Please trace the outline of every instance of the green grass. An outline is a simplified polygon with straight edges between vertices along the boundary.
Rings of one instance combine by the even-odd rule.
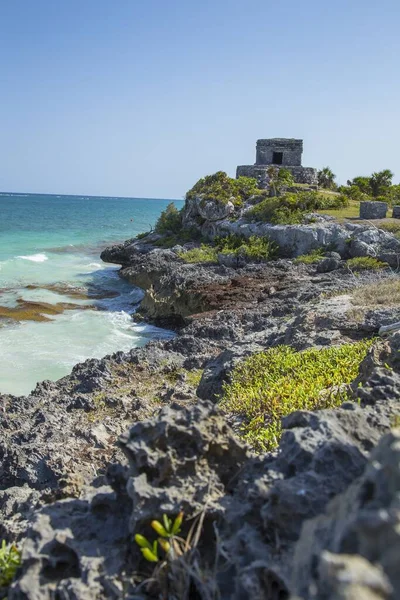
[[[340,405],[348,396],[342,385],[352,383],[358,373],[359,364],[365,356],[373,341],[369,340],[350,344],[322,349],[314,349],[298,352],[287,346],[272,348],[265,352],[253,355],[242,362],[233,370],[230,384],[225,384],[220,406],[225,412],[236,415],[242,420],[241,435],[257,452],[269,451],[277,447],[282,432],[281,418],[296,410],[314,410]]]
[[[347,219],[359,219],[360,213],[360,201],[349,200],[349,205],[338,209],[319,209],[315,212],[325,215],[329,215],[335,217],[338,221],[343,221]],[[391,216],[389,216],[384,220],[376,220],[372,221],[377,227],[392,232],[392,233],[400,231],[400,221],[398,225],[395,220],[391,220]],[[372,222],[368,221],[360,220],[360,223],[366,223],[370,224]],[[391,215],[390,208],[387,215]]]
[[[355,257],[350,259],[346,261],[346,266],[352,271],[376,270],[388,267],[387,263],[381,261],[373,257],[366,256],[364,257]]]
[[[301,255],[296,258],[294,262],[297,264],[313,264],[317,263],[324,258],[323,249],[316,249],[305,255]]]
[[[347,206],[335,209],[320,209],[316,211],[321,214],[333,216],[337,219],[341,220],[358,218],[360,210],[360,202],[349,200],[349,205]]]

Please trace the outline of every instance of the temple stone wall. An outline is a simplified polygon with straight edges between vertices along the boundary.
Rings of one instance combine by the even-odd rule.
[[[253,165],[245,165],[237,167],[236,177],[243,176],[257,178],[260,188],[268,188],[269,182],[268,169],[273,166],[279,169],[284,168],[290,171],[296,184],[318,185],[318,172],[316,168],[303,167],[301,164],[302,160],[303,140],[298,139],[272,138],[270,139],[260,139],[257,141],[256,154],[256,163]]]
[[[301,162],[303,149],[303,141],[298,139],[289,139],[276,138],[272,139],[261,139],[257,141],[256,154],[256,165],[266,165],[277,164],[274,157],[274,153],[282,153],[282,162],[278,164],[282,164],[282,166],[301,166]]]
[[[243,176],[256,178],[260,188],[264,189],[268,188],[269,181],[268,170],[272,165],[261,166],[263,165],[242,165],[244,166],[237,166],[236,177]],[[318,185],[318,173],[317,169],[299,166],[301,167],[281,165],[282,167],[290,171],[296,183],[315,185]]]

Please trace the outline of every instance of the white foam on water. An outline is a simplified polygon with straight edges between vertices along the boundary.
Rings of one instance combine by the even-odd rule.
[[[44,262],[48,260],[48,256],[46,254],[42,253],[39,253],[37,254],[25,256],[20,256],[16,257],[18,258],[31,261],[33,262],[37,262],[39,263]]]

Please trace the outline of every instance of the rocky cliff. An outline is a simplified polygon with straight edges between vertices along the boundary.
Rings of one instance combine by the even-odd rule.
[[[354,275],[339,258],[329,273],[285,259],[234,268],[219,264],[186,264],[177,250],[159,249],[147,238],[104,250],[102,259],[122,265],[121,275],[146,292],[139,310],[140,318],[174,327],[177,335],[168,341],[154,341],[142,348],[77,365],[71,374],[57,382],[43,382],[27,397],[0,396],[0,536],[22,548],[22,563],[11,586],[3,594],[12,599],[192,598],[197,599],[394,599],[400,596],[399,561],[400,415],[400,333],[374,343],[353,384],[351,397],[339,408],[314,412],[298,411],[284,418],[282,437],[277,451],[256,455],[242,443],[236,418],[221,411],[217,403],[223,385],[242,358],[282,343],[298,349],[320,348],[376,337],[381,326],[400,321],[400,303],[396,298],[383,304],[365,293],[368,286],[397,284],[397,274],[392,270]],[[145,562],[133,534],[149,535],[151,521],[165,513],[173,517],[182,510],[185,514],[181,538],[188,540],[185,552],[177,553],[165,564]],[[380,233],[368,245],[387,249],[394,241],[379,245],[384,236]]]

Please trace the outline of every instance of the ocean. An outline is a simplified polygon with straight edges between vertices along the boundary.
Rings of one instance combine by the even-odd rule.
[[[1,193],[0,198],[0,393],[19,395],[30,393],[38,381],[46,379],[55,380],[69,373],[74,365],[89,358],[98,358],[119,350],[125,351],[143,345],[151,338],[172,336],[171,332],[133,321],[131,316],[143,293],[122,280],[118,275],[119,266],[102,263],[100,253],[107,245],[131,238],[153,226],[161,212],[171,200]],[[176,204],[179,209],[184,202],[177,200]]]

